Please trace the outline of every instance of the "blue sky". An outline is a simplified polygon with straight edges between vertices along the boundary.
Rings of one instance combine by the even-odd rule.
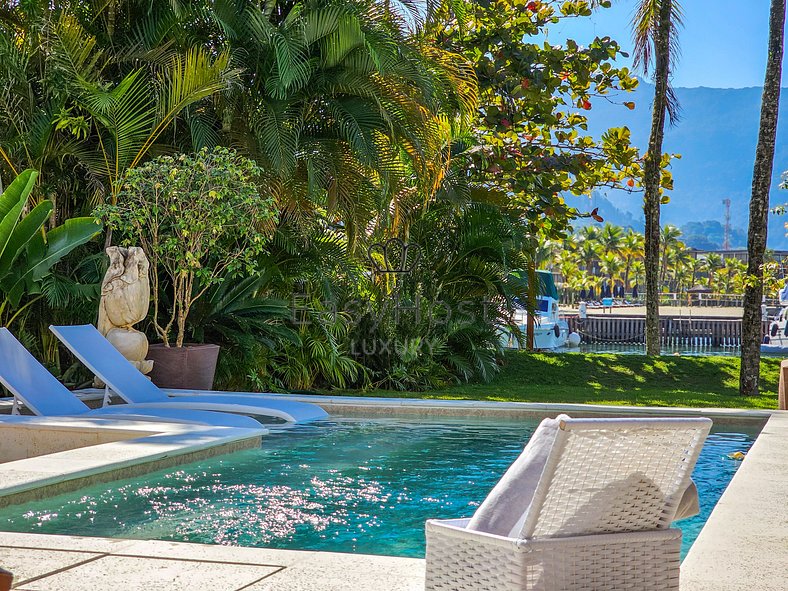
[[[684,28],[679,32],[682,51],[673,81],[676,87],[696,87],[737,88],[762,85],[767,51],[769,0],[683,0]],[[625,51],[631,51],[630,21],[637,0],[613,0],[613,8],[600,10],[590,18],[569,19],[550,28],[549,39],[555,43],[561,43],[567,38],[572,38],[585,45],[596,36],[608,35],[619,42]],[[784,81],[788,76],[788,72],[784,72]]]

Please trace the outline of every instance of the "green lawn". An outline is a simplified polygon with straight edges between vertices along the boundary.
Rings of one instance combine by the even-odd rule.
[[[566,353],[552,354],[516,352],[507,354],[500,374],[490,384],[465,384],[427,392],[397,392],[393,391],[343,392],[348,395],[381,396],[560,403],[584,403],[618,405],[653,406],[726,407],[758,409],[776,409],[780,359],[763,359],[761,367],[761,397],[741,397],[737,395],[740,359],[729,357],[691,357],[668,356],[654,358],[638,355]]]

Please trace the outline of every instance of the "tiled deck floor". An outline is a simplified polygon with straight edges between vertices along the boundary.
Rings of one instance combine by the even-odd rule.
[[[13,589],[22,591],[191,591],[198,589],[217,591],[375,591],[414,591],[424,589],[424,565],[422,560],[414,559],[299,551],[258,549],[179,543],[8,533],[0,533],[0,565],[16,574]]]

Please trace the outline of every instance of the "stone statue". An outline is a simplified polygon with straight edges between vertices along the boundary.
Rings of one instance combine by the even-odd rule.
[[[150,300],[149,262],[142,248],[136,247],[128,248],[113,246],[105,250],[111,262],[103,280],[99,308],[97,328],[132,364],[144,374],[148,374],[152,370],[153,361],[145,359],[148,352],[148,340],[144,333],[134,329],[133,325],[145,319],[148,312]]]

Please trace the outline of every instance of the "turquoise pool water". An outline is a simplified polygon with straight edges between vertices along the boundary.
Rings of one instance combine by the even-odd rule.
[[[150,474],[144,477],[86,488],[78,492],[0,510],[0,530],[183,541],[220,544],[423,557],[425,519],[469,516],[523,448],[537,423],[520,421],[378,419],[343,418],[276,432],[265,438],[262,447]],[[739,465],[726,454],[749,449],[758,431],[739,426],[715,429],[705,446],[694,475],[700,491],[702,514],[679,524],[684,532],[685,554]]]

